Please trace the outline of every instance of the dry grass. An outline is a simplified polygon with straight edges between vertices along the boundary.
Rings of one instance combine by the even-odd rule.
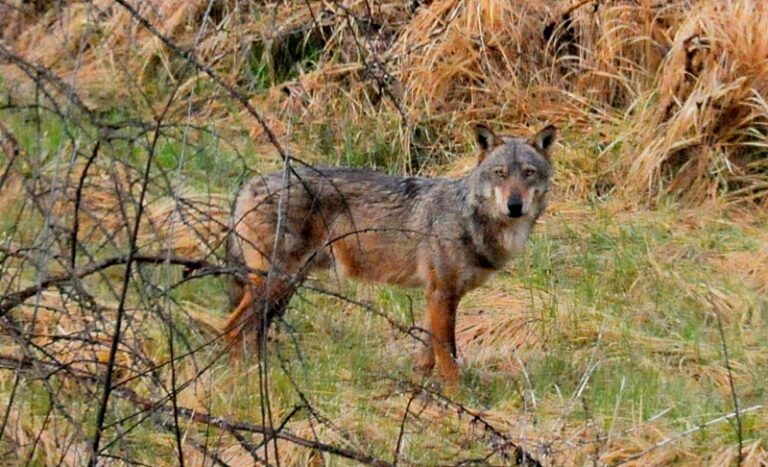
[[[464,137],[467,122],[485,121],[507,130],[548,120],[577,131],[598,130],[598,150],[617,155],[599,162],[610,166],[610,179],[585,179],[581,191],[603,190],[607,184],[634,197],[673,191],[694,202],[723,195],[733,201],[761,202],[766,198],[765,127],[768,42],[762,33],[768,23],[765,5],[758,1],[727,2],[678,0],[672,2],[632,1],[484,1],[438,0],[411,12],[399,2],[379,2],[369,13],[366,1],[342,3],[299,2],[251,7],[227,3],[189,2],[138,2],[139,11],[180,46],[195,48],[196,56],[219,71],[227,82],[255,90],[254,101],[268,116],[268,122],[284,139],[298,138],[293,126],[316,127],[331,115],[349,121],[375,120],[405,108],[398,122],[383,130],[386,139],[399,145],[409,158],[420,145],[435,153],[444,148],[453,152]],[[149,114],[159,110],[145,100],[174,84],[179,86],[174,112],[192,122],[233,122],[233,117],[221,99],[211,99],[212,84],[202,75],[191,74],[165,45],[130,19],[126,11],[112,2],[72,2],[60,8],[36,10],[29,4],[12,11],[5,38],[28,58],[50,67],[83,92],[90,105],[109,109],[118,98]],[[255,121],[245,113],[234,117],[257,140],[265,138]],[[421,127],[442,135],[438,146],[422,141],[412,131]],[[15,68],[5,65],[3,72],[9,82],[26,82]],[[314,49],[312,57],[304,60],[295,43]],[[382,65],[397,81],[380,73]],[[406,161],[400,169],[418,169]]]
[[[746,1],[732,3],[704,2],[693,8],[675,35],[672,47],[658,72],[658,88],[650,91],[647,103],[641,106],[635,117],[637,124],[630,129],[630,149],[622,157],[630,183],[635,187],[654,194],[660,189],[680,193],[692,200],[710,199],[725,194],[734,201],[765,201],[766,118],[768,91],[768,40],[762,32],[768,25],[768,9],[764,3]]]
[[[192,257],[209,257],[223,245],[229,216],[228,195],[217,193],[191,193],[156,196],[147,204],[138,235],[138,242],[143,250],[150,254],[169,252],[174,255]],[[88,172],[88,183],[83,185],[80,204],[78,210],[79,238],[90,244],[109,244],[109,249],[122,249],[127,245],[129,221],[135,214],[135,202],[138,198],[140,187],[135,182],[136,175],[126,165],[118,164],[107,170],[97,166]],[[77,189],[85,163],[74,164],[64,178],[55,176],[52,169],[44,169],[40,172],[42,184],[39,201],[40,207],[70,226],[74,220]],[[24,188],[18,177],[14,175],[0,193],[1,198],[7,200],[19,199],[24,196]],[[0,215],[10,218],[16,214],[19,207],[15,202],[0,204]]]
[[[457,335],[465,373],[458,399],[465,409],[423,394],[412,399],[412,367],[404,351],[413,343],[382,320],[353,305],[308,292],[292,302],[284,333],[276,337],[269,376],[274,419],[281,420],[299,403],[296,385],[325,418],[322,422],[303,411],[286,425],[295,434],[392,459],[405,416],[400,460],[429,466],[492,453],[489,463],[508,464],[496,436],[462,411],[468,408],[548,465],[732,465],[739,456],[734,428],[724,421],[677,438],[681,433],[731,412],[732,383],[745,405],[766,404],[768,241],[762,209],[767,201],[768,8],[761,1],[553,0],[433,0],[412,9],[404,2],[258,2],[136,1],[137,9],[170,38],[244,92],[292,154],[310,162],[373,166],[386,170],[456,176],[472,168],[468,124],[485,121],[503,132],[525,135],[547,120],[562,128],[553,202],[524,258],[464,301]],[[237,165],[267,172],[280,166],[267,136],[253,117],[111,1],[18,2],[0,4],[1,36],[16,53],[50,68],[76,89],[86,104],[107,118],[153,120],[176,88],[166,120],[186,130],[168,129],[160,142],[138,238],[141,252],[218,259],[236,178],[249,174]],[[28,215],[31,200],[63,226],[73,225],[75,195],[92,135],[86,125],[76,133],[77,147],[61,136],[63,123],[50,123],[13,108],[2,111],[29,153],[9,173],[0,193],[0,289],[13,292],[66,270],[69,244],[44,236],[55,229],[38,214]],[[169,369],[152,367],[169,356],[165,316],[172,316],[177,344],[185,351],[215,339],[226,307],[221,281],[210,278],[162,291],[182,277],[181,271],[138,270],[128,300],[129,319],[117,356],[117,378],[137,377],[125,384],[145,397],[167,397]],[[40,352],[76,371],[93,371],[106,361],[123,270],[116,267],[84,284],[100,303],[96,309],[65,286],[48,289],[13,312]],[[89,172],[79,213],[80,263],[125,252],[139,192],[149,130],[132,145],[106,145]],[[94,394],[61,375],[50,392],[44,380],[31,378],[10,409],[3,447],[41,464],[83,464],[89,455],[85,436],[60,417],[49,417],[48,393],[56,393],[87,428]],[[216,342],[178,362],[179,379],[193,382],[178,393],[179,404],[199,412],[260,423],[259,365],[247,363],[235,371]],[[175,461],[170,431],[144,419],[113,451],[159,465]],[[374,287],[329,282],[331,288],[376,302],[390,318],[408,324],[421,296]],[[230,433],[182,421],[185,438],[204,441],[233,466],[254,461]],[[742,466],[768,465],[766,406],[745,416]],[[36,85],[13,65],[0,63],[1,85],[14,102],[29,102]],[[285,465],[334,465],[339,460],[280,440],[278,450]],[[186,442],[183,449],[189,462],[208,465],[212,460]],[[22,347],[3,334],[0,351],[19,358]],[[12,379],[2,370],[0,400],[10,399]],[[113,406],[115,418],[132,414],[136,408],[122,401]],[[716,327],[721,320],[730,354],[726,362]],[[39,197],[24,194],[32,182]],[[71,165],[56,164],[73,153]]]

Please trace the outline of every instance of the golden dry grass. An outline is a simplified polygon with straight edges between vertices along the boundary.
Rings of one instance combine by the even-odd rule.
[[[412,13],[399,2],[379,2],[370,12],[375,31],[351,20],[349,15],[369,15],[366,2],[356,1],[333,5],[321,2],[293,2],[283,5],[266,5],[261,10],[217,2],[209,11],[207,2],[138,2],[139,11],[181,47],[194,47],[198,59],[215,67],[229,84],[253,86],[253,66],[265,66],[266,88],[252,97],[278,135],[290,141],[297,116],[304,126],[325,121],[333,114],[359,120],[394,111],[396,106],[382,91],[370,64],[383,64],[395,78],[386,91],[406,109],[404,125],[425,126],[442,135],[443,144],[461,142],[467,122],[483,121],[507,130],[548,120],[576,131],[594,130],[603,135],[598,143],[605,177],[582,181],[582,193],[606,184],[642,197],[670,191],[694,201],[725,195],[732,201],[762,202],[765,198],[765,128],[768,44],[763,33],[768,24],[765,4],[755,0],[732,2],[678,0],[670,2],[638,1],[484,1],[438,0],[423,5]],[[142,94],[157,95],[159,82],[179,86],[174,112],[192,122],[233,122],[233,117],[219,99],[210,99],[211,84],[203,74],[183,72],[182,61],[155,37],[134,22],[123,8],[110,2],[71,2],[58,9],[35,10],[32,5],[21,5],[9,15],[6,39],[28,59],[49,66],[74,85],[96,108],[110,108],[117,98],[154,113],[157,106],[143,104]],[[303,31],[306,40],[323,49],[312,63],[303,63],[284,48]],[[259,141],[265,135],[245,111],[235,118]],[[411,154],[414,135],[406,132],[392,140]],[[2,67],[8,82],[27,82],[13,66]],[[297,61],[286,66],[277,62],[285,59]]]
[[[768,94],[768,40],[762,32],[768,25],[768,10],[764,2],[704,2],[694,7],[678,30],[670,51],[658,72],[658,87],[637,115],[637,125],[630,129],[631,134],[628,138],[633,149],[623,155],[630,184],[652,193],[662,188],[695,200],[710,199],[725,193],[732,199],[742,201],[765,200],[764,167],[766,148],[766,98]]]

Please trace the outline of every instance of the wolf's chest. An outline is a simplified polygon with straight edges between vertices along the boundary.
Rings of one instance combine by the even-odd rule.
[[[530,233],[531,227],[529,223],[521,223],[504,230],[501,234],[499,240],[502,247],[508,255],[515,255],[520,253],[524,247]]]

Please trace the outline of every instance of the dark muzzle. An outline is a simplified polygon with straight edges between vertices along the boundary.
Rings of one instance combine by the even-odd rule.
[[[507,204],[509,217],[518,218],[522,216],[523,205],[522,199],[518,196],[514,196],[509,199]]]

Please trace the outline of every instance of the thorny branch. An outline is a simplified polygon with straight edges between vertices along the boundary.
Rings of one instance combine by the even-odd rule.
[[[105,259],[70,273],[65,273],[50,277],[33,286],[0,297],[0,316],[4,315],[17,306],[47,288],[80,279],[116,265],[125,265],[130,261],[139,263],[158,264],[168,263],[184,266],[189,269],[216,268],[216,266],[201,260],[175,257],[171,258],[153,255],[122,255]]]
[[[159,364],[147,360],[145,370],[117,363],[117,347],[131,345],[123,340],[122,325],[116,322],[110,351],[106,362],[108,374],[86,373],[77,368],[88,360],[74,360],[68,363],[61,362],[32,341],[41,337],[33,334],[24,339],[21,326],[8,321],[6,328],[18,334],[20,346],[29,346],[23,360],[10,356],[0,358],[0,366],[14,370],[16,385],[25,378],[31,368],[37,368],[37,378],[47,383],[50,378],[69,377],[89,387],[103,386],[102,400],[97,418],[97,436],[93,443],[93,454],[89,462],[96,463],[97,456],[126,459],[123,455],[117,456],[100,448],[99,434],[105,429],[111,427],[119,429],[120,434],[103,448],[112,447],[133,429],[120,429],[122,423],[106,425],[107,403],[110,394],[131,402],[151,417],[159,426],[178,434],[179,429],[170,418],[164,419],[152,414],[161,414],[166,417],[183,417],[193,422],[217,427],[237,439],[241,446],[255,456],[258,447],[243,437],[242,433],[256,433],[264,436],[263,443],[279,439],[313,450],[347,458],[369,465],[390,465],[386,462],[360,452],[327,444],[317,439],[309,440],[290,434],[286,425],[296,410],[275,427],[251,424],[212,416],[169,403],[186,384],[172,387],[170,393],[160,398],[160,403],[139,395],[129,388],[129,382],[143,379],[156,380],[154,374],[165,366],[182,359],[195,357],[204,346],[172,357],[169,361]],[[15,309],[50,288],[57,288],[65,294],[74,286],[86,307],[96,306],[81,285],[81,281],[95,275],[104,275],[107,270],[116,266],[171,264],[185,268],[184,282],[214,274],[243,274],[247,273],[206,260],[164,255],[143,254],[138,252],[135,243],[138,221],[142,217],[143,193],[147,186],[150,157],[141,178],[142,194],[135,201],[138,210],[136,216],[131,216],[122,208],[122,216],[127,220],[132,217],[134,221],[133,233],[129,239],[129,253],[96,260],[87,250],[81,250],[91,258],[90,264],[79,266],[75,260],[83,238],[88,236],[76,223],[71,230],[64,228],[60,230],[64,237],[68,252],[59,265],[61,272],[56,274],[44,273],[36,283],[0,294],[0,316],[9,321]],[[89,171],[99,155],[100,138],[94,147],[78,180],[74,199],[75,217],[79,218]],[[20,149],[14,137],[4,126],[0,126],[1,142],[9,163],[3,176],[3,183],[12,176],[12,163],[18,156]],[[13,258],[22,264],[33,259],[39,247],[12,247],[2,246],[0,260]],[[124,281],[121,293],[113,290],[113,295],[120,299],[117,317],[132,320],[131,316],[121,312],[129,281],[135,280],[128,270],[121,272]],[[191,436],[186,439],[196,449],[212,459],[217,465],[227,465],[222,457]],[[114,384],[107,375],[119,368],[123,371],[131,369],[135,374]],[[304,397],[304,405],[316,420],[324,424],[330,423]],[[2,427],[4,431],[12,411],[13,396],[7,408]],[[33,195],[38,187],[22,179],[26,191]],[[97,339],[86,337],[79,340],[98,346],[103,344]],[[159,119],[153,135],[156,139],[164,125]],[[77,93],[66,87],[65,97],[72,99]],[[55,82],[53,75],[45,71],[40,74]],[[97,368],[104,363],[95,357],[91,362],[98,363]],[[146,360],[140,353],[132,353],[134,357]],[[43,361],[33,356],[41,353],[45,356]],[[49,99],[55,103],[55,95],[49,94]],[[52,336],[54,342],[59,340],[59,336]]]
[[[541,463],[522,446],[514,441],[511,436],[505,433],[490,422],[479,412],[474,410],[444,394],[423,384],[415,384],[411,382],[388,378],[396,384],[406,386],[408,391],[434,401],[443,406],[452,408],[458,416],[468,416],[471,425],[480,426],[488,435],[492,449],[482,462],[486,462],[493,454],[498,454],[505,460],[510,460],[509,451],[513,451],[516,464],[534,467],[542,467]],[[459,464],[466,465],[474,464],[477,460],[471,459]]]
[[[353,451],[328,444],[303,438],[285,431],[282,425],[277,429],[245,422],[231,420],[183,407],[178,407],[178,414],[190,421],[206,425],[214,426],[230,433],[241,432],[246,432],[264,435],[267,439],[274,438],[281,439],[300,446],[354,460],[363,464],[381,467],[393,465],[385,461]],[[72,369],[65,373],[60,373],[60,366],[42,361],[0,354],[0,367],[15,370],[30,371],[36,365],[48,372],[40,377],[49,378],[56,374],[62,374],[68,377],[83,382],[94,383],[100,383],[103,378],[85,372]],[[115,394],[145,411],[156,412],[168,415],[173,415],[173,407],[164,403],[160,403],[139,395],[134,391],[124,387],[117,387],[113,389]]]

